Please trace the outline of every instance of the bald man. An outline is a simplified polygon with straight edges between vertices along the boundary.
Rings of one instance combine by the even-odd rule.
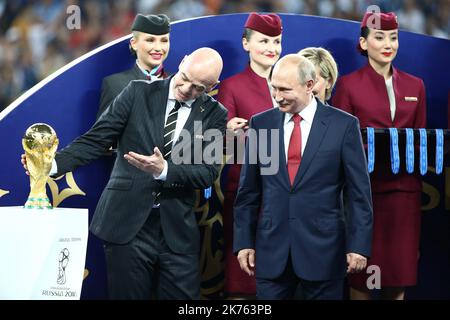
[[[247,143],[245,161],[241,172],[240,183],[234,209],[234,248],[242,270],[256,277],[257,297],[261,299],[292,299],[299,284],[306,299],[343,299],[343,281],[346,274],[360,271],[364,268],[371,251],[372,229],[372,210],[370,184],[358,121],[355,117],[332,107],[326,107],[312,95],[316,77],[314,65],[307,59],[293,53],[279,60],[274,68],[271,81],[272,95],[279,107],[263,112],[251,118],[250,127],[256,135],[249,134]],[[266,147],[260,155],[260,141],[272,141],[269,150],[272,161],[261,163],[259,159],[266,158]],[[345,184],[346,190],[344,202],[349,216],[344,218],[339,197]],[[263,172],[270,167],[275,169]]]
[[[217,84],[223,65],[220,55],[210,48],[200,48],[184,58],[176,74],[167,79],[150,83],[142,80],[131,81],[87,133],[78,138],[57,154],[51,174],[58,176],[100,157],[109,147],[113,141],[118,140],[117,158],[109,181],[99,201],[89,230],[103,241],[106,259],[109,295],[113,299],[200,299],[200,281],[198,259],[200,240],[197,224],[193,209],[195,198],[195,189],[202,189],[210,187],[218,176],[220,164],[198,158],[211,143],[221,143],[227,119],[227,111],[222,105],[206,94]],[[218,135],[214,140],[203,139],[203,132],[210,130]],[[26,158],[21,161],[26,165]],[[181,151],[173,154],[176,149]]]

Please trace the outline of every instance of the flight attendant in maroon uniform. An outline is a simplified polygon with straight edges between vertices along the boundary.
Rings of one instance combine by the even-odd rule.
[[[399,45],[397,16],[393,13],[366,13],[361,24],[361,36],[359,40],[359,51],[368,58],[368,64],[355,72],[340,78],[333,101],[333,106],[340,108],[358,117],[361,127],[388,128],[426,128],[426,98],[423,80],[395,68],[392,63],[396,56]],[[373,241],[372,255],[367,264],[380,266],[381,276],[381,294],[383,299],[403,299],[405,287],[415,285],[417,280],[421,215],[421,181],[416,168],[414,174],[407,174],[402,161],[400,172],[394,176],[390,167],[389,152],[381,155],[379,151],[375,161],[375,170],[371,176],[374,212]],[[367,272],[350,275],[351,299],[370,299],[370,293],[366,284]]]
[[[275,106],[271,94],[268,79],[271,68],[279,58],[281,53],[282,23],[280,17],[275,14],[263,14],[251,13],[246,21],[242,38],[243,49],[249,53],[250,62],[242,72],[223,81],[220,86],[217,99],[228,109],[228,119],[227,128],[231,130],[246,129],[247,123],[252,116]],[[232,296],[254,296],[256,292],[254,277],[250,277],[241,270],[236,257],[233,253],[233,206],[238,186],[241,166],[233,163],[229,169],[225,186],[223,219],[225,243],[225,292]],[[241,135],[236,138],[243,140],[243,136]]]

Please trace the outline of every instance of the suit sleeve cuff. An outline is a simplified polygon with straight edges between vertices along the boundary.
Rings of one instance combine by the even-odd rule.
[[[154,179],[157,180],[166,181],[167,177],[168,169],[168,164],[166,160],[164,160],[164,168],[160,175],[159,176],[153,175]]]
[[[58,170],[57,172],[57,164],[54,158],[52,161],[52,166],[50,171],[49,176],[53,176],[57,174]]]

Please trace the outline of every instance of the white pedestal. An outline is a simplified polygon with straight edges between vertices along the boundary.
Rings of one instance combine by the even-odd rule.
[[[0,299],[27,299],[50,300],[76,300],[80,299],[85,263],[88,234],[88,209],[56,208],[52,210],[26,209],[19,207],[0,207]]]

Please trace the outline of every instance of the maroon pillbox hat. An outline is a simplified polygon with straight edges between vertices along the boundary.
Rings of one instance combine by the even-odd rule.
[[[398,24],[397,17],[394,12],[382,13],[366,12],[361,23],[361,28],[366,27],[379,30],[391,30],[398,29]]]
[[[260,14],[253,12],[249,15],[244,27],[252,30],[257,31],[268,36],[277,36],[281,34],[282,30],[282,25],[281,20],[279,16],[275,14]]]

